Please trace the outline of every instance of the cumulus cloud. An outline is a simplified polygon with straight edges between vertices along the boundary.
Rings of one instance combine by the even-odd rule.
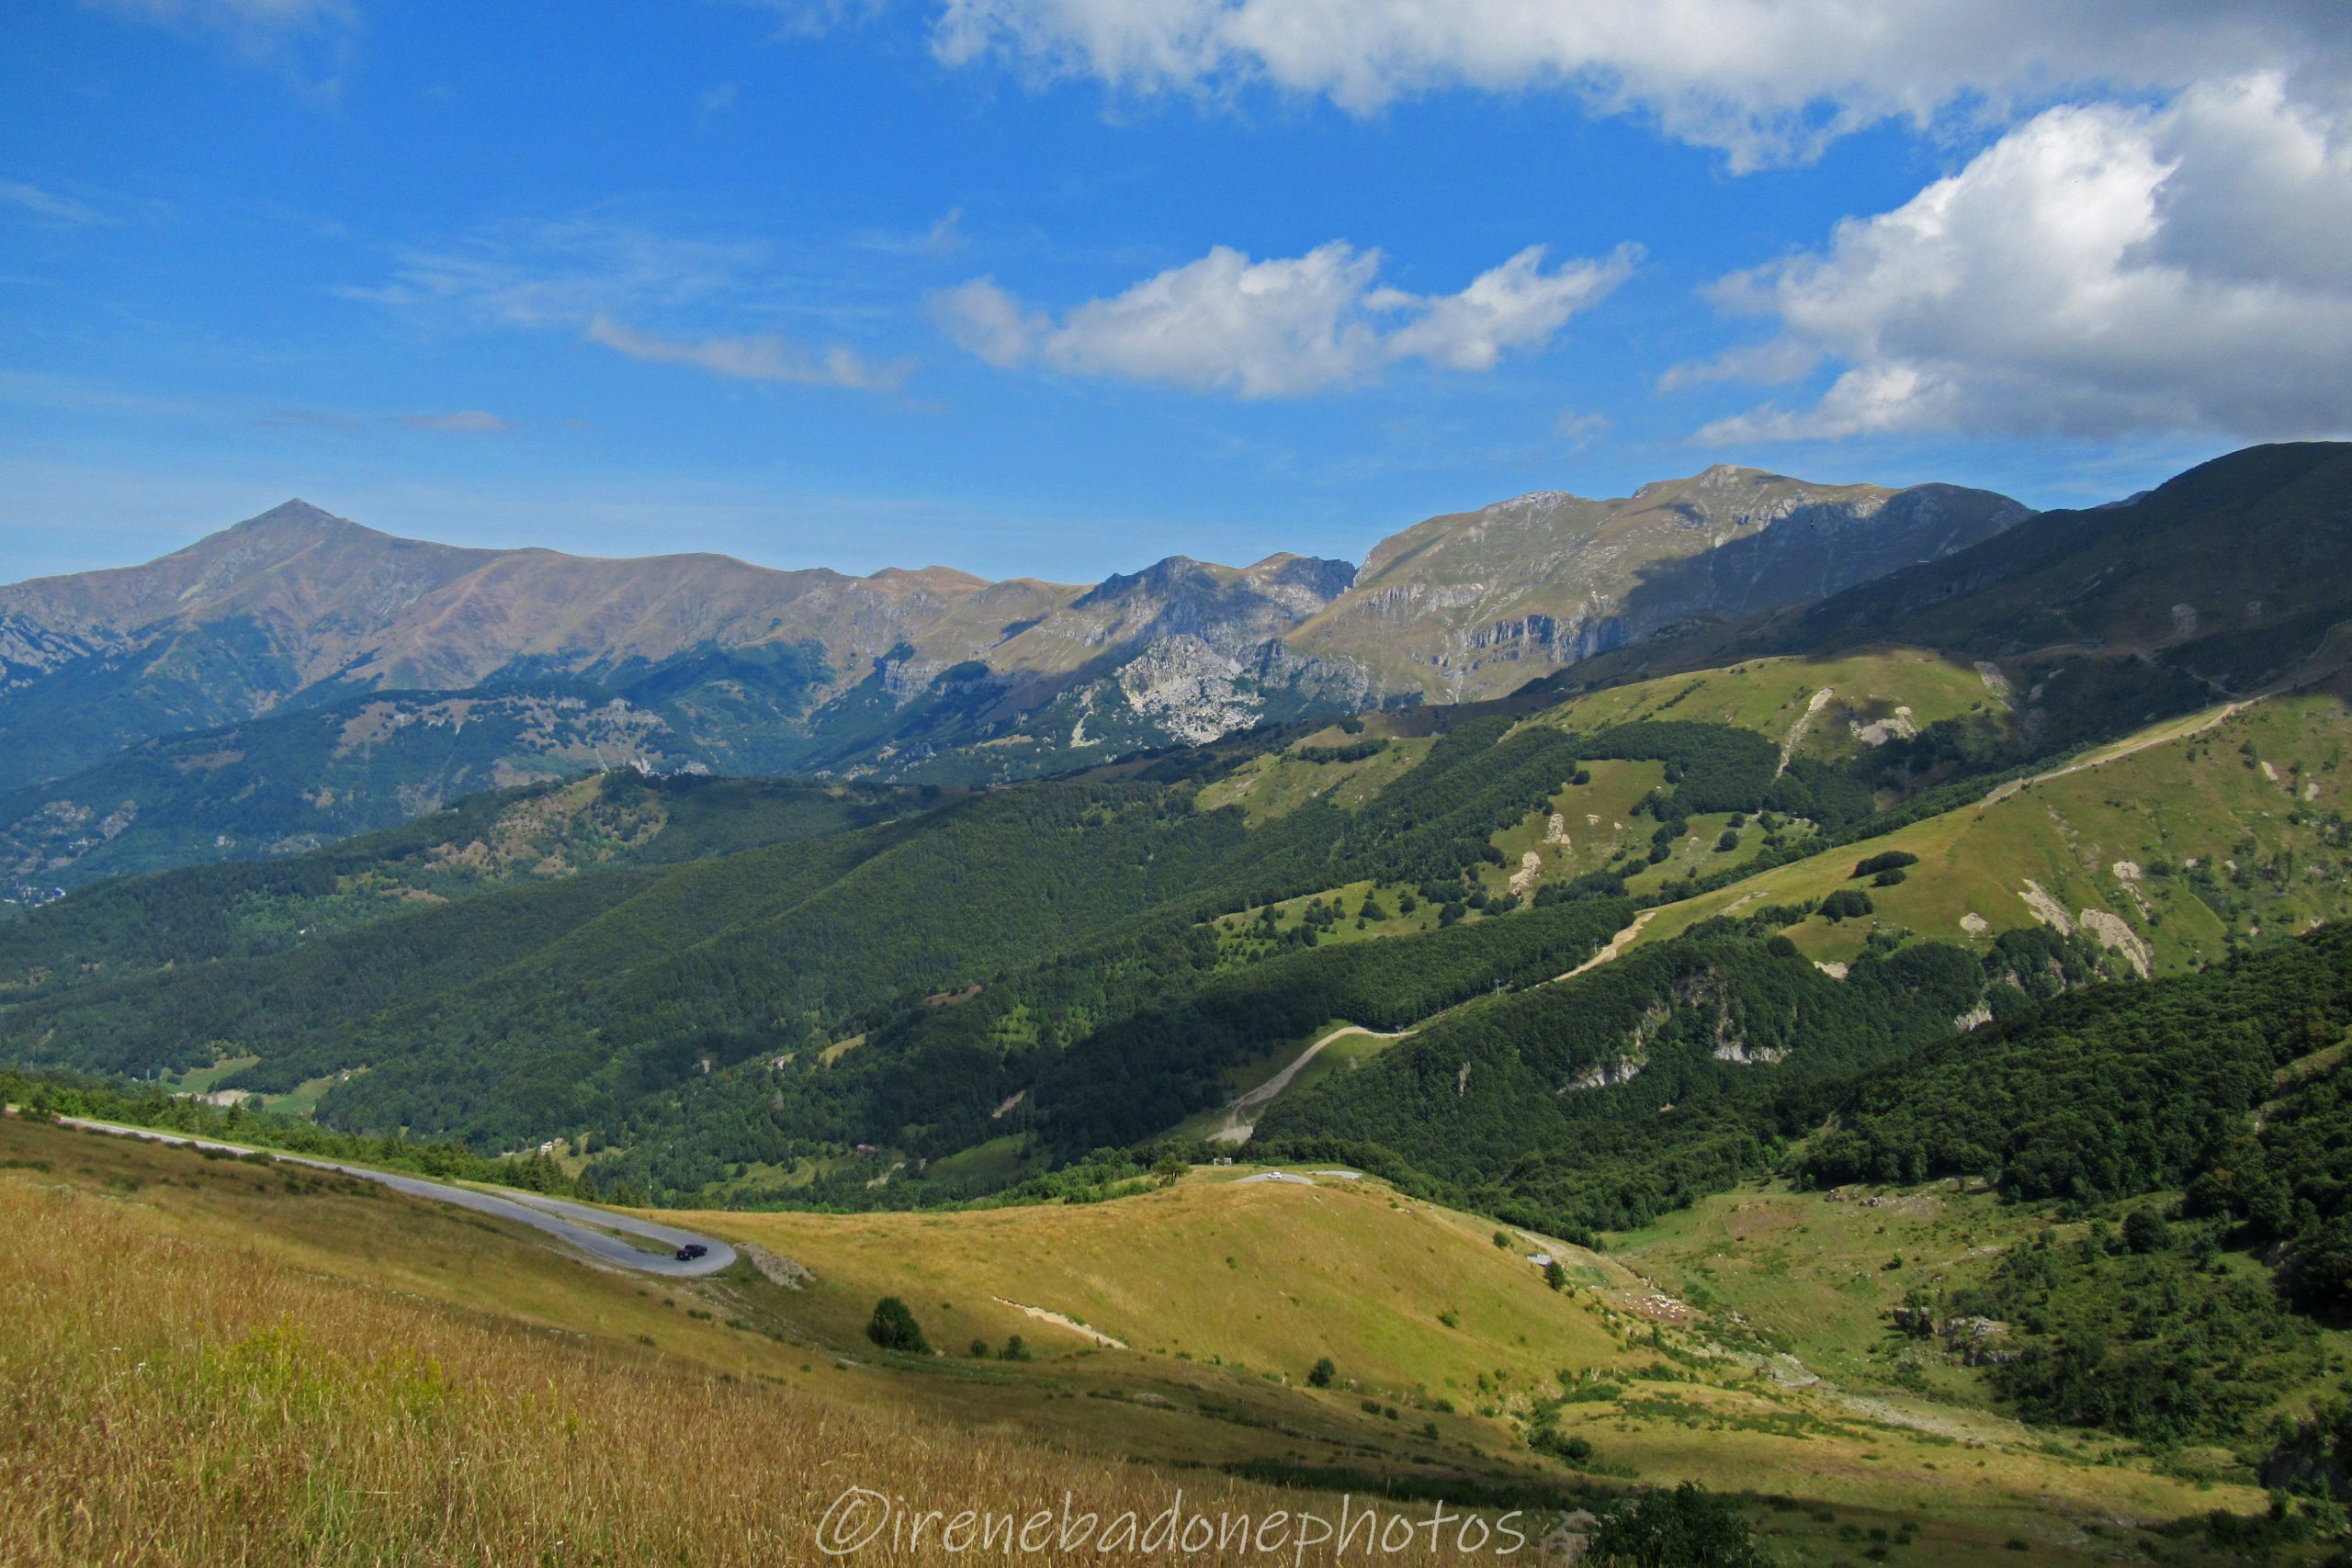
[[[1552,87],[1576,92],[1603,112],[1641,112],[1680,138],[1724,150],[1740,168],[1809,155],[1838,135],[1889,118],[1924,124],[2051,103],[2085,89],[2173,92],[2196,81],[2295,60],[2319,94],[2340,93],[2352,70],[2352,45],[2336,0],[1913,0],[1896,6],[1848,0],[940,0],[933,49],[951,65],[1002,58],[1038,76],[1092,76],[1123,92],[1228,91],[1253,83],[1324,96],[1354,112],[1374,111],[1403,96],[1455,86],[1504,92]]]
[[[1058,321],[1028,308],[989,278],[977,279],[935,299],[933,311],[958,344],[1000,367],[1036,362],[1063,372],[1173,385],[1195,391],[1225,390],[1248,399],[1291,396],[1369,381],[1388,365],[1411,357],[1457,371],[1489,371],[1507,351],[1537,348],[1549,342],[1575,312],[1602,299],[1630,274],[1638,254],[1630,246],[1605,259],[1570,262],[1545,271],[1543,247],[1530,247],[1480,276],[1458,294],[1426,298],[1377,283],[1381,254],[1334,241],[1298,257],[1256,261],[1227,246],[1145,280],[1118,295],[1080,304]]]
[[[1923,430],[2106,437],[2136,431],[2208,431],[2259,439],[2352,430],[2352,118],[2297,104],[2276,73],[2196,86],[2160,108],[2097,105],[2047,110],[1894,211],[1839,224],[1825,249],[1724,279],[1715,295],[1728,308],[1774,318],[1779,336],[1742,355],[1756,365],[1827,358],[1841,371],[1812,407],[1767,405],[1702,430],[1702,441],[1736,442]],[[1684,372],[1683,382],[1747,367],[1736,360]]]
[[[672,339],[635,330],[600,315],[590,321],[583,333],[586,340],[642,361],[689,366],[728,378],[761,381],[838,386],[868,390],[891,390],[903,384],[907,367],[899,364],[875,364],[848,347],[837,346],[811,351],[773,335],[707,338],[696,341]]]

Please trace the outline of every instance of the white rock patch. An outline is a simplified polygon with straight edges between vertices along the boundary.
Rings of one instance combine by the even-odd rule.
[[[2036,880],[2029,879],[2018,895],[2037,921],[2056,930],[2063,935],[2073,935],[2074,924],[2062,906]]]
[[[2094,936],[2109,951],[2121,953],[2140,977],[2148,978],[2152,972],[2153,953],[2146,942],[2120,917],[2108,911],[2086,908],[2079,913],[2079,924],[2085,931]]]

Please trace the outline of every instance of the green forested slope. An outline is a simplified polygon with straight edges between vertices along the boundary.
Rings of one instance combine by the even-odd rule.
[[[0,925],[0,998],[15,999],[157,968],[264,954],[442,903],[616,866],[679,863],[764,845],[819,838],[921,812],[933,802],[914,790],[697,777],[646,778],[616,772],[561,785],[537,785],[473,795],[447,810],[291,859],[205,866],[108,881]]]

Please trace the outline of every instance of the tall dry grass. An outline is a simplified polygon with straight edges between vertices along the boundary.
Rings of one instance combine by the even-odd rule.
[[[675,1362],[469,1315],[386,1291],[308,1275],[273,1258],[162,1235],[111,1200],[69,1189],[0,1179],[0,1562],[14,1565],[582,1564],[767,1564],[842,1561],[885,1568],[975,1560],[1119,1562],[1085,1550],[1066,1557],[944,1551],[935,1534],[921,1548],[882,1540],[850,1558],[825,1559],[811,1533],[831,1501],[854,1483],[935,1510],[1058,1506],[1067,1490],[1083,1510],[1158,1512],[1182,1485],[1187,1507],[1252,1514],[1324,1505],[1297,1494],[1154,1470],[832,1407],[808,1393],[718,1380]],[[1292,1562],[1293,1555],[1208,1551],[1186,1562]],[[1385,1564],[1459,1560],[1450,1546],[1375,1556]]]

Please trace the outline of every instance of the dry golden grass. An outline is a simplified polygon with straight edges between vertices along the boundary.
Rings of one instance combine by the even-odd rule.
[[[1058,1510],[1066,1492],[1107,1522],[1130,1508],[1147,1521],[1182,1494],[1186,1514],[1313,1509],[1338,1516],[1338,1500],[1085,1459],[1010,1438],[842,1408],[812,1397],[305,1272],[263,1252],[163,1235],[115,1199],[10,1177],[0,1185],[0,1562],[37,1564],[743,1564],[822,1562],[812,1533],[831,1503],[849,1485],[867,1486],[938,1515],[922,1545],[882,1540],[847,1561],[891,1567],[966,1560],[939,1543],[943,1528],[959,1509]],[[1383,1557],[1389,1563],[1432,1561],[1427,1550]],[[1268,1561],[1212,1551],[1192,1561]]]

